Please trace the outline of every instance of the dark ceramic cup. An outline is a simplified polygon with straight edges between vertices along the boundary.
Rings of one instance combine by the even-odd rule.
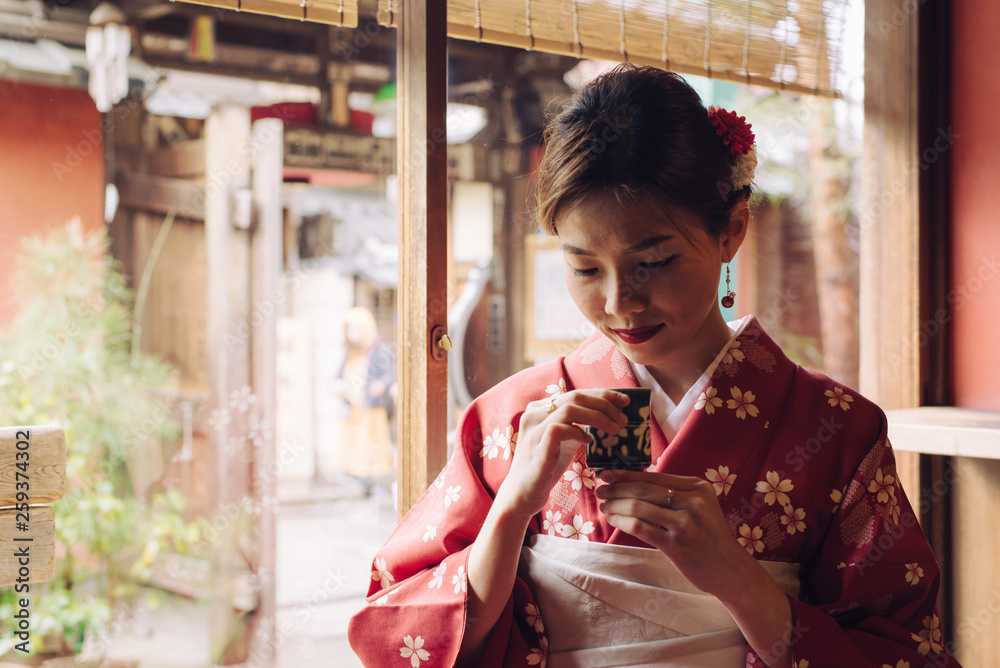
[[[615,434],[608,434],[589,426],[584,429],[592,437],[588,446],[586,459],[588,468],[597,470],[610,469],[644,470],[651,465],[651,431],[650,402],[651,390],[647,388],[609,388],[627,395],[631,398],[629,404],[622,408],[629,421]]]

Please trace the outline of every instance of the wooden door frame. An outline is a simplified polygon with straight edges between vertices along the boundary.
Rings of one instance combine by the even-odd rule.
[[[949,354],[951,339],[946,317],[950,312],[947,296],[950,286],[950,174],[947,150],[926,155],[942,129],[950,128],[950,6],[941,0],[914,3],[909,0],[867,1],[865,11],[865,123],[861,217],[860,391],[887,411],[951,404]],[[949,466],[948,458],[903,451],[910,446],[903,444],[903,449],[896,449],[897,473],[943,568],[939,601],[946,638],[953,637],[950,537],[951,495],[922,499]]]
[[[399,413],[399,486],[398,505],[400,517],[421,497],[447,460],[447,359],[439,343],[447,328],[447,142],[445,117],[447,101],[447,30],[446,3],[435,0],[411,0],[399,5],[397,37],[397,171],[399,182],[399,228],[400,266],[397,308],[399,316],[398,343]]]

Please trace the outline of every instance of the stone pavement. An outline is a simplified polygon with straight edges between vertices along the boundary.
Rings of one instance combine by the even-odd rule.
[[[286,621],[294,626],[288,642],[278,652],[277,668],[360,668],[362,664],[351,650],[347,638],[347,627],[350,616],[362,607],[370,580],[371,560],[397,524],[397,515],[390,492],[382,487],[376,487],[372,496],[317,503],[311,506],[282,506],[278,528],[278,577],[277,586],[278,608],[277,629]]]
[[[360,668],[361,663],[351,650],[346,636],[349,617],[364,605],[372,557],[396,526],[397,516],[390,490],[376,486],[368,497],[361,486],[342,483],[333,485],[287,487],[280,490],[277,514],[277,651],[275,664],[258,668]],[[138,659],[140,668],[209,668],[209,604],[168,594],[164,607],[156,610],[141,609],[110,644],[108,658],[118,660]],[[280,633],[284,624],[288,634]]]

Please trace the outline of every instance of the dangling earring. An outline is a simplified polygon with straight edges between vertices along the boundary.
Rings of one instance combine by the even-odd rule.
[[[721,305],[725,308],[731,308],[734,304],[735,293],[730,289],[730,270],[728,262],[725,269],[727,270],[726,277],[726,288],[727,294],[721,298]]]

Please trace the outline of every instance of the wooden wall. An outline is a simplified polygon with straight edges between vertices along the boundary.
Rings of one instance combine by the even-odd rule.
[[[75,216],[79,216],[85,230],[93,230],[104,224],[104,134],[101,127],[101,117],[86,90],[43,86],[0,79],[0,330],[9,325],[17,310],[16,295],[12,295],[9,286],[20,237],[40,234],[53,227],[62,225]]]
[[[996,211],[996,184],[1000,176],[1000,134],[996,128],[995,111],[1000,103],[1000,82],[995,37],[1000,27],[1000,6],[993,0],[971,0],[952,4],[951,129],[944,129],[943,146],[951,165],[951,288],[954,292],[951,360],[952,368],[951,391],[956,406],[1000,411],[1000,367],[992,354],[1000,321],[1000,231]],[[964,666],[994,666],[1000,656],[1000,571],[995,558],[1000,549],[1000,461],[976,458],[956,458],[952,533],[954,636]]]

